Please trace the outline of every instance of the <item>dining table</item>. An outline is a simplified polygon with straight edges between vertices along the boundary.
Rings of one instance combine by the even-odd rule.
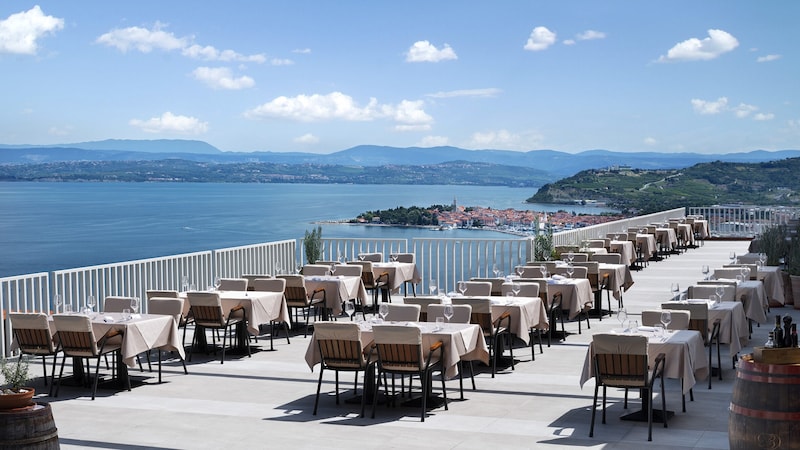
[[[619,264],[599,263],[598,266],[599,275],[602,277],[608,274],[608,284],[606,289],[610,291],[615,299],[620,300],[623,292],[626,292],[634,283],[630,266],[623,263]]]
[[[623,240],[614,240],[612,239],[609,244],[610,253],[618,253],[621,255],[621,259],[620,263],[629,266],[636,260],[636,250],[633,243],[631,241]]]
[[[708,332],[710,333],[714,322],[720,318],[719,343],[729,345],[729,357],[734,358],[749,342],[749,330],[748,321],[743,308],[743,303],[726,301],[719,302],[715,302],[704,299],[691,299],[685,300],[689,303],[706,303],[708,306],[708,321],[709,327]]]
[[[663,377],[682,380],[682,394],[687,394],[699,380],[706,379],[710,373],[706,351],[700,332],[693,330],[668,330],[662,335],[653,327],[641,326],[634,330],[616,330],[612,332],[645,335],[648,339],[648,354],[649,364],[654,366],[655,358],[663,352],[665,356]],[[594,377],[594,361],[593,345],[589,344],[587,350],[579,382],[581,389],[589,379]],[[628,414],[625,418],[630,420],[647,421],[647,415],[644,403],[643,410]],[[660,411],[653,410],[653,420],[657,422]]]
[[[562,298],[561,301],[562,310],[567,311],[569,319],[574,319],[578,314],[582,312],[586,306],[594,306],[594,297],[591,285],[588,279],[584,278],[564,278],[557,275],[547,279],[549,297],[552,298],[554,294],[561,293]]]
[[[762,281],[764,285],[764,289],[769,302],[776,305],[785,305],[783,276],[778,266],[771,266],[759,265],[757,278]]]
[[[643,256],[649,261],[657,257],[658,252],[658,248],[656,238],[654,234],[644,233],[636,233],[636,242],[638,246],[641,246]]]
[[[312,292],[317,289],[322,288],[325,292],[326,306],[332,313],[334,317],[342,315],[342,303],[356,298],[365,307],[370,306],[366,304],[368,297],[367,293],[361,277],[340,275],[313,275],[311,276],[304,276],[306,287],[308,292]]]
[[[491,303],[491,312],[493,321],[497,319],[507,312],[509,313],[510,322],[509,327],[511,333],[526,344],[530,344],[530,329],[535,328],[546,331],[549,327],[547,312],[544,303],[540,297],[506,296],[480,296],[474,297],[457,295],[451,298],[488,298]]]
[[[388,324],[412,326],[419,327],[421,331],[423,348],[428,348],[437,341],[442,341],[444,350],[444,358],[443,365],[446,378],[451,379],[458,375],[459,361],[478,361],[489,365],[489,352],[480,326],[476,324],[421,322],[384,322]],[[372,321],[367,321],[360,322],[362,350],[367,356],[371,352],[373,344]],[[305,360],[309,368],[313,371],[314,367],[322,361],[315,335],[312,335],[305,356]],[[373,362],[375,354],[371,356]]]
[[[388,262],[375,262],[372,264],[373,270],[376,274],[386,272],[388,276],[390,289],[396,294],[400,292],[400,288],[404,286],[406,282],[417,283],[421,283],[421,276],[416,264],[411,262],[390,261]]]
[[[678,240],[676,230],[670,227],[657,227],[654,234],[657,242],[661,242],[668,251],[672,251],[677,249],[678,244]]]

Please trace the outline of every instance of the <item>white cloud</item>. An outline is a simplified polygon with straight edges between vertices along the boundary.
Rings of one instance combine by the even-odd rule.
[[[309,48],[303,48],[301,49],[296,49],[292,50],[293,53],[304,54],[309,54],[311,53],[311,49]]]
[[[497,88],[485,88],[481,89],[469,89],[465,90],[443,91],[425,95],[428,97],[437,98],[471,97],[494,97],[502,93],[502,90]]]
[[[592,30],[587,30],[583,32],[576,35],[576,39],[581,41],[586,40],[593,40],[604,39],[607,35],[603,32]]]
[[[36,5],[29,10],[10,15],[5,19],[0,21],[0,53],[24,54],[33,55],[37,53],[38,47],[38,40],[63,28],[64,24],[64,19],[44,15],[40,7]]]
[[[575,45],[576,43],[577,42],[573,39],[567,39],[563,41],[564,46],[565,45]]]
[[[215,89],[238,90],[252,87],[256,84],[251,77],[245,76],[234,78],[232,72],[229,68],[223,67],[214,68],[210,67],[198,67],[192,73],[195,79],[202,82]]]
[[[293,139],[293,142],[303,144],[315,144],[319,142],[320,140],[319,138],[310,133],[308,133],[301,136],[297,137]]]
[[[274,58],[270,60],[270,64],[274,66],[280,66],[293,65],[294,61],[290,59],[284,59]]]
[[[52,127],[48,129],[48,133],[49,135],[62,137],[63,136],[67,136],[71,134],[74,128],[74,127],[67,125],[68,126],[60,127]]]
[[[500,130],[474,133],[466,144],[463,145],[467,148],[478,149],[486,149],[490,148],[495,149],[524,150],[529,150],[540,146],[543,138],[538,132],[513,133],[504,129]]]
[[[262,54],[245,55],[229,49],[219,50],[213,46],[201,45],[192,42],[193,37],[176,37],[173,33],[162,30],[167,26],[157,21],[151,29],[136,26],[120,29],[114,29],[98,37],[95,42],[116,48],[124,53],[131,49],[146,53],[156,50],[171,51],[180,50],[182,55],[194,59],[207,61],[246,62],[265,63],[266,57]]]
[[[757,106],[740,103],[737,107],[733,108],[734,114],[739,118],[744,118],[748,116],[759,109]]]
[[[417,41],[411,46],[406,54],[406,62],[438,62],[444,60],[453,60],[457,59],[457,55],[449,45],[445,43],[442,49],[438,49],[428,41],[424,40],[425,41]]]
[[[164,112],[161,117],[154,117],[147,120],[131,119],[128,124],[149,133],[153,133],[172,132],[182,134],[201,134],[206,132],[208,128],[208,122],[202,122],[198,119],[194,117],[175,115],[170,112]]]
[[[691,103],[695,112],[705,115],[718,114],[726,110],[727,106],[728,99],[725,97],[721,97],[714,101],[709,101],[698,99],[692,99]]]
[[[645,138],[644,138],[643,142],[645,145],[652,146],[656,145],[658,142],[655,138],[651,137],[647,137]]]
[[[434,147],[445,146],[449,145],[449,138],[442,136],[426,136],[416,145],[419,147]]]
[[[533,29],[524,47],[525,50],[534,51],[539,51],[544,50],[556,42],[556,34],[543,26],[538,26]]]
[[[772,113],[758,113],[754,115],[753,120],[760,121],[766,121],[774,119],[774,114]]]
[[[716,29],[708,30],[709,37],[703,39],[691,38],[675,45],[668,51],[666,56],[663,55],[658,58],[658,62],[683,61],[710,60],[718,57],[723,54],[731,51],[736,48],[739,44],[738,40],[733,36],[725,31]]]
[[[768,55],[762,56],[757,58],[757,62],[761,63],[763,62],[767,62],[774,61],[779,59],[783,56],[779,54],[770,54]]]
[[[356,121],[370,121],[378,119],[390,119],[398,122],[396,129],[400,131],[419,130],[429,129],[434,119],[423,110],[424,102],[404,100],[397,105],[385,104],[379,104],[376,98],[371,98],[366,106],[361,106],[351,97],[340,92],[334,92],[327,94],[299,95],[295,97],[282,96],[244,112],[244,116],[251,119],[270,118],[279,118],[307,122],[333,120]]]

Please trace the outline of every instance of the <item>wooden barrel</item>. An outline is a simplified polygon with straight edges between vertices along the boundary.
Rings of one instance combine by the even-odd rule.
[[[60,449],[57,432],[50,405],[46,403],[38,403],[28,407],[5,411],[0,411],[0,449],[43,449]]]
[[[800,449],[800,364],[789,364],[783,365],[758,363],[745,358],[740,358],[733,388],[729,419],[729,443],[731,449]]]

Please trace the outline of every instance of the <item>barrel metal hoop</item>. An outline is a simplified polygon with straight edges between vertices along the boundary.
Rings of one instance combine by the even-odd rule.
[[[769,420],[782,421],[800,421],[800,412],[783,412],[758,410],[745,407],[731,403],[730,406],[730,411],[734,413],[749,417]]]

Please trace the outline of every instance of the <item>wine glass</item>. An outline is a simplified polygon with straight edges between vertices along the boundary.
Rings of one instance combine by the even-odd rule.
[[[707,265],[702,265],[701,270],[704,276],[704,279],[707,280],[710,272],[709,266]]]
[[[431,279],[428,287],[429,289],[430,295],[432,296],[436,294],[437,286],[436,281],[435,279]]]
[[[53,300],[55,305],[55,313],[58,313],[62,311],[63,301],[63,296],[60,294],[54,294]]]
[[[730,252],[729,254],[729,258],[731,262],[731,264],[734,264],[736,260],[736,253],[734,252]]]
[[[221,285],[221,279],[218,275],[214,280],[214,286],[215,290],[219,290],[219,289]],[[278,268],[278,273],[280,273],[280,271]]]
[[[548,274],[547,267],[546,265],[541,265],[540,268],[541,273],[543,278],[547,278]]]
[[[390,260],[393,262],[397,262],[398,258],[398,255],[394,253],[393,252],[390,256]]]
[[[574,266],[570,263],[567,268],[566,271],[567,274],[569,278],[572,278],[575,270]]]
[[[521,287],[520,283],[512,283],[512,290],[513,294],[515,297],[518,296],[519,293],[521,289]]]
[[[749,268],[745,267],[741,267],[740,272],[742,277],[742,281],[747,281],[749,278],[749,272],[750,272]]]
[[[717,296],[717,298],[721,300],[722,299],[725,292],[725,287],[722,285],[717,285],[715,289],[715,293]]]
[[[679,283],[671,283],[671,284],[670,290],[672,294],[672,298],[674,301],[680,292],[680,290]]]
[[[138,313],[140,305],[140,298],[138,297],[132,297],[130,302],[131,308],[132,313],[134,314]]]
[[[346,301],[344,305],[344,309],[346,314],[347,314],[352,322],[352,318],[355,311],[355,306],[353,302],[347,301]]]
[[[499,269],[495,263],[493,266],[493,271],[495,278],[499,277]]]
[[[624,327],[624,324],[627,320],[627,312],[625,308],[620,308],[618,311],[617,315],[617,319],[620,323],[620,327]]]
[[[518,276],[521,278],[524,272],[524,267],[522,266],[516,266],[515,270]]]
[[[381,319],[381,321],[385,321],[385,319],[389,312],[389,307],[387,303],[381,303],[379,307],[379,315]]]
[[[453,305],[449,303],[444,305],[443,314],[447,321],[449,323],[454,314]]]
[[[668,329],[668,327],[671,322],[672,318],[671,315],[671,311],[667,310],[663,310],[661,313],[660,320],[664,327],[665,333]]]
[[[358,256],[358,260],[360,261],[364,261],[365,257],[365,255],[363,254],[359,254]]]
[[[88,308],[90,313],[93,312],[94,308],[96,304],[96,297],[93,295],[88,295],[87,297],[86,304],[87,308]]]
[[[567,253],[567,257],[568,263],[571,265],[573,263],[574,259],[574,253],[571,251]]]
[[[460,295],[464,296],[467,289],[467,285],[465,281],[459,281],[458,284],[458,291],[462,294]]]
[[[331,276],[335,276],[336,266],[335,264],[331,264],[330,266],[330,270]]]
[[[759,261],[761,266],[765,265],[767,258],[765,253],[761,252],[760,254],[759,252]]]
[[[182,276],[181,285],[181,290],[185,292],[190,290],[189,289],[189,276],[185,274]]]

